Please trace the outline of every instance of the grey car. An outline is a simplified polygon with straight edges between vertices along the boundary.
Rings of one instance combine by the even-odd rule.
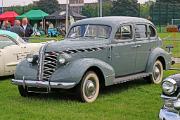
[[[160,120],[180,120],[180,74],[175,74],[177,75],[173,75],[167,78],[163,81],[162,86],[163,92],[161,96],[164,102],[164,104],[161,110],[160,109],[160,113],[159,116]]]
[[[99,89],[103,86],[108,86],[125,82],[141,78],[145,78],[153,83],[158,84],[162,82],[163,70],[168,70],[171,65],[171,55],[161,48],[162,42],[158,36],[154,24],[144,18],[128,17],[103,17],[101,18],[91,18],[78,21],[71,26],[64,40],[59,42],[49,43],[42,47],[37,55],[28,55],[26,60],[25,60],[18,65],[15,75],[15,79],[11,80],[13,84],[17,85],[21,96],[27,97],[30,92],[44,92],[48,93],[58,89],[74,89],[77,93],[83,102],[92,102],[96,100],[99,94]]]

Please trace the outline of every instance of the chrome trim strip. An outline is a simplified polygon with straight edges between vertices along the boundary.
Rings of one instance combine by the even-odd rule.
[[[77,84],[74,82],[69,83],[63,82],[55,82],[43,81],[39,81],[25,80],[18,80],[12,79],[12,84],[17,85],[21,85],[29,87],[33,87],[44,88],[50,88],[48,87],[53,88],[57,88],[68,89],[72,88]]]
[[[172,97],[166,96],[162,94],[161,97],[161,98],[166,99],[175,100],[179,99],[176,97]]]
[[[180,120],[180,118],[179,114],[171,112],[166,109],[161,109],[159,115],[159,119],[162,120]]]
[[[45,46],[47,45],[44,45],[40,50],[39,64],[38,69],[39,69],[38,74],[38,80],[42,80],[42,75],[43,77],[42,73],[43,75],[43,70],[42,72],[43,68],[44,60],[43,62],[44,58],[44,54]]]

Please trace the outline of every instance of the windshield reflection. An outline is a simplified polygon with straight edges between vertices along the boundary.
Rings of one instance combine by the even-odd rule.
[[[71,29],[68,34],[67,38],[75,39],[83,37],[88,38],[99,38],[108,39],[110,37],[111,33],[111,27],[106,25],[93,25],[89,24],[87,25],[81,25],[75,26],[72,28]]]

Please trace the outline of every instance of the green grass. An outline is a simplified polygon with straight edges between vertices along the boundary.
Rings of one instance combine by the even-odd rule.
[[[166,48],[167,45],[172,45],[175,47],[172,49],[172,53],[173,57],[179,57],[180,59],[180,33],[175,33],[177,34],[171,33],[159,33],[159,36],[163,39],[164,38],[168,38],[165,40],[163,40],[163,45],[164,49],[168,50]],[[176,39],[178,40],[173,40]]]
[[[162,105],[162,101],[160,97],[161,89],[160,85],[156,85],[150,84],[143,80],[140,80],[126,83],[105,88],[100,94],[99,98],[95,102],[91,104],[87,104],[79,102],[75,96],[75,95],[69,93],[65,94],[66,93],[61,93],[46,95],[36,95],[28,98],[24,98],[20,96],[17,90],[16,86],[10,84],[10,78],[8,77],[6,78],[1,78],[0,83],[0,120],[7,120],[5,119],[12,120],[42,120],[40,119],[49,120],[82,120],[115,120],[158,120],[158,114],[160,109]],[[179,71],[169,71],[164,73],[166,77]]]
[[[44,36],[38,37],[35,36],[30,38],[30,42],[35,43],[43,42],[52,41],[52,40],[55,41],[59,41],[63,39],[63,37],[62,36],[54,37],[48,37]]]
[[[44,95],[36,95],[28,98],[24,98],[19,95],[18,91],[16,86],[11,85],[10,81],[11,77],[1,77],[0,80],[0,120],[32,120],[90,120],[145,120],[158,120],[158,115],[159,111],[162,106],[162,101],[160,97],[161,89],[160,85],[156,85],[147,83],[146,81],[140,80],[135,81],[109,87],[108,87],[101,91],[100,95],[95,103],[89,104],[85,104],[78,101],[76,95],[69,93],[60,93]],[[178,71],[166,71],[164,77],[180,72]],[[36,38],[31,41],[34,42],[39,42],[39,38]],[[177,64],[172,67],[180,67],[180,65]],[[162,37],[168,34],[160,34]]]

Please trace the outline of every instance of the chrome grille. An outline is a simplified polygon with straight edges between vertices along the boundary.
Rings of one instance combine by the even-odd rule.
[[[49,52],[51,53],[45,53],[44,60],[43,68],[42,79],[47,81],[48,80],[49,80],[52,75],[55,71],[57,67],[57,61],[58,53],[54,52]]]

